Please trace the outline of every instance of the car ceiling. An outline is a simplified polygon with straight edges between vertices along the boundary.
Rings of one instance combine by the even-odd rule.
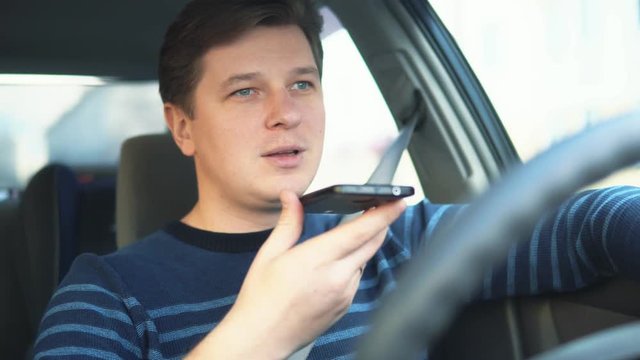
[[[87,0],[39,0],[25,1],[11,0],[0,5],[0,74],[59,74],[100,76],[125,80],[155,80],[158,54],[165,30],[176,15],[189,0],[113,0],[109,1]]]
[[[2,4],[0,12],[0,73],[61,74],[91,75],[133,80],[155,79],[156,75],[157,54],[166,28],[178,11],[188,1],[152,0],[119,1],[77,0],[61,0],[57,1],[41,0],[25,1],[11,0]]]

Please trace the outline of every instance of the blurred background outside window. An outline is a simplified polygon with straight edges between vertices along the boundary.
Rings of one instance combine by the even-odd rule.
[[[91,174],[108,173],[114,174],[118,159],[121,142],[128,137],[146,133],[163,132],[162,107],[155,82],[122,82],[83,76],[17,75],[12,76],[0,75],[0,163],[0,194],[0,198],[9,196],[25,186],[30,177],[48,163],[59,163],[71,166],[80,173],[84,171]]]
[[[523,162],[567,136],[596,123],[630,115],[640,120],[640,0],[483,0],[430,0],[432,5],[457,42],[492,102]],[[634,167],[622,171],[594,186],[621,184],[640,185],[640,168]]]

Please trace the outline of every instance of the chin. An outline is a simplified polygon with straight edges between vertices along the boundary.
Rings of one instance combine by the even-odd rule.
[[[279,197],[281,192],[286,190],[294,192],[298,197],[302,196],[308,187],[310,182],[293,181],[285,183],[284,182],[277,184],[273,187],[273,191],[270,191],[271,196],[279,203]]]
[[[306,190],[307,186],[283,186],[278,189],[277,196],[276,196],[279,200],[279,195],[282,191],[286,190],[294,192],[295,194],[299,196],[299,197],[303,195]]]
[[[260,185],[259,190],[259,198],[271,205],[275,203],[280,207],[280,193],[285,190],[292,191],[299,197],[303,195],[309,186],[313,178],[314,177],[306,173],[299,172],[295,174],[290,174],[271,177]]]

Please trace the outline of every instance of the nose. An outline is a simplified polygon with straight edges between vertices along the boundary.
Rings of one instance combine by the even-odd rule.
[[[294,128],[299,125],[302,119],[302,115],[299,109],[295,98],[287,91],[283,90],[272,95],[269,104],[270,108],[268,112],[269,115],[266,124],[267,128],[272,129],[282,128],[287,129]]]

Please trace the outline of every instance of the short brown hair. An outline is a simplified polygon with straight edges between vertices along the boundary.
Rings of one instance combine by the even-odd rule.
[[[158,71],[160,94],[163,102],[170,102],[180,107],[193,117],[193,92],[201,77],[201,58],[212,47],[233,41],[247,31],[257,26],[271,26],[296,25],[300,27],[309,42],[317,67],[321,73],[323,52],[320,37],[322,26],[322,19],[313,0],[194,0],[187,4],[167,30],[160,52]]]

